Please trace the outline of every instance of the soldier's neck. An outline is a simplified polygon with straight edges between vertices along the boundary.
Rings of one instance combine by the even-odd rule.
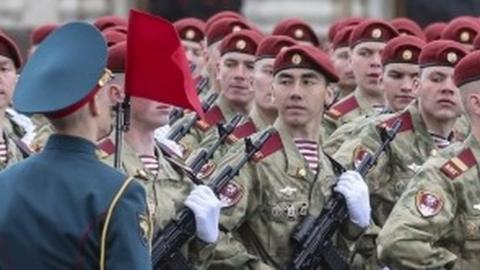
[[[444,137],[447,138],[451,133],[455,124],[456,118],[450,119],[451,120],[443,119],[439,120],[434,118],[430,114],[423,110],[422,106],[419,106],[420,114],[423,120],[424,121],[428,131]]]
[[[382,91],[382,94],[376,94],[368,93],[368,91],[361,89],[358,90],[362,91],[363,98],[372,106],[379,105],[385,105],[386,103],[383,93]]]
[[[477,141],[480,141],[480,119],[471,119],[471,134],[475,137]]]
[[[125,133],[125,139],[129,146],[139,155],[148,155],[153,156],[155,153],[155,140],[153,131],[148,131],[144,130],[131,126],[128,132]]]
[[[257,112],[261,119],[270,125],[273,125],[278,115],[277,111],[276,110],[272,110],[262,109],[260,106],[256,105],[256,108]]]
[[[308,123],[304,125],[292,125],[286,124],[285,126],[288,131],[288,132],[292,138],[308,140],[313,141],[317,141],[318,143],[320,136],[320,120],[314,120],[316,121],[311,121]]]

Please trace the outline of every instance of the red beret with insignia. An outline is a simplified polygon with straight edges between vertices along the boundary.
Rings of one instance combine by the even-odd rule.
[[[428,25],[424,28],[424,32],[426,37],[426,41],[429,42],[441,39],[441,34],[444,29],[447,25],[447,23],[441,22],[436,22]]]
[[[349,27],[345,27],[336,33],[335,37],[333,39],[332,44],[332,48],[335,50],[344,47],[349,47],[349,42],[350,36],[354,28],[354,26],[347,26]]]
[[[209,18],[208,19],[205,24],[205,32],[208,32],[211,26],[217,21],[221,19],[227,18],[231,18],[243,20],[243,16],[238,13],[233,11],[225,10],[226,11],[221,11],[213,15]]]
[[[401,18],[397,18],[390,21],[389,23],[398,31],[401,36],[403,34],[415,36],[423,40],[426,40],[425,34],[418,24],[414,21],[408,18],[402,17]]]
[[[261,41],[258,47],[256,52],[256,56],[257,60],[264,58],[275,58],[281,50],[283,50],[289,47],[297,44],[297,42],[290,37],[277,35],[273,35],[265,38]]]
[[[349,42],[349,46],[352,48],[360,43],[365,42],[381,42],[385,43],[394,37],[398,36],[398,31],[392,26],[388,23],[384,21],[378,20],[366,20],[355,26],[350,36]]]
[[[256,53],[258,46],[262,39],[262,36],[256,32],[251,30],[243,30],[231,33],[223,39],[220,45],[219,50],[222,56],[227,53],[232,52],[236,52],[253,55]]]
[[[454,80],[456,85],[460,87],[465,84],[473,81],[480,80],[480,51],[476,51],[469,54],[459,61],[455,68],[454,73]]]
[[[251,29],[247,22],[242,19],[232,18],[225,18],[217,21],[209,28],[206,34],[207,40],[207,46],[209,46],[216,42],[220,41],[230,34],[230,33],[239,31],[243,29]]]
[[[315,47],[306,45],[297,45],[288,48],[280,53],[276,58],[274,64],[274,74],[286,69],[295,68],[303,68],[315,70],[324,75],[329,82],[337,82],[338,80],[334,67],[328,55],[323,52]]]
[[[344,28],[350,26],[354,26],[365,20],[364,18],[356,17],[351,17],[347,18],[335,21],[330,27],[327,34],[329,42],[333,42],[334,38],[335,38],[336,34]]]
[[[111,70],[114,73],[125,73],[125,68],[126,48],[126,40],[122,42],[120,42],[108,48],[108,57],[107,68]]]
[[[102,32],[107,44],[107,47],[110,47],[114,45],[120,43],[118,42],[126,41],[127,37],[127,35],[123,33],[115,31],[113,31],[109,29],[106,29],[108,30]]]
[[[449,66],[454,67],[458,62],[462,58],[468,53],[461,44],[457,42],[449,40],[436,40],[438,41],[433,41],[424,46],[421,53],[420,52],[419,63],[422,67],[435,66]]]
[[[118,16],[103,16],[98,18],[97,18],[94,23],[95,27],[96,27],[101,31],[102,31],[108,28],[118,26],[122,26],[127,27],[129,22],[125,19]]]
[[[35,28],[32,30],[30,37],[31,46],[37,45],[41,43],[49,34],[58,28],[58,24],[45,24]]]
[[[319,46],[320,43],[316,34],[310,25],[304,21],[300,19],[295,18],[291,18],[282,21],[276,25],[272,32],[273,35],[283,35],[288,36],[298,41],[302,41],[311,42],[315,46]]]
[[[4,33],[0,33],[0,55],[9,58],[13,61],[15,67],[18,69],[22,66],[23,62],[20,52],[15,42],[11,39],[5,34]]]
[[[204,30],[205,28],[205,23],[202,21],[198,19],[194,18],[185,18],[180,20],[179,20],[174,23],[173,24],[179,35],[181,40],[184,40],[196,42],[200,42],[204,40],[205,34]]]
[[[417,37],[409,35],[403,35],[398,37],[394,38],[388,42],[385,47],[382,54],[382,64],[385,65],[391,63],[401,63],[418,64],[419,60],[419,56],[422,49],[426,44],[423,40]]]
[[[449,22],[441,34],[441,38],[444,39],[456,41],[463,44],[473,44],[474,39],[480,31],[480,22],[476,21],[479,19],[462,16],[464,17],[456,18]]]

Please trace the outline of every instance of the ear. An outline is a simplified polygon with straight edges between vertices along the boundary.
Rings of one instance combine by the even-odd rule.
[[[480,115],[480,94],[476,93],[473,93],[469,95],[467,104],[465,104],[469,107],[471,107],[467,109],[477,115]]]
[[[125,94],[123,89],[120,85],[113,83],[114,84],[110,84],[110,85],[107,92],[108,92],[108,97],[111,104],[115,104],[123,102],[125,98]]]

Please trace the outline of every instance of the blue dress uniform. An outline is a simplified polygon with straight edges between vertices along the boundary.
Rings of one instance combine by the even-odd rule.
[[[48,141],[43,151],[3,171],[0,175],[0,269],[37,269],[151,269],[150,246],[150,221],[146,206],[145,192],[139,184],[117,171],[105,165],[96,158],[94,142],[75,136],[54,134]],[[61,117],[83,106],[106,82],[105,70],[107,50],[100,32],[86,23],[75,22],[67,24],[50,35],[41,45],[24,68],[13,97],[15,107],[19,112],[27,114],[39,113]]]

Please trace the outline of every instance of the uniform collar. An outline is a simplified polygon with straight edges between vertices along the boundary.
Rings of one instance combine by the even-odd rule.
[[[256,130],[262,130],[268,127],[270,124],[265,121],[259,114],[257,106],[253,106],[253,107],[250,112],[249,116],[256,128]]]
[[[357,86],[358,87],[354,90],[353,95],[356,99],[358,104],[359,109],[362,115],[363,114],[371,114],[375,113],[375,109],[374,109],[372,104],[369,103],[365,96],[365,95],[361,89]]]
[[[480,160],[480,143],[475,136],[471,133],[470,133],[465,140],[465,145],[470,148],[477,162],[477,164]]]
[[[80,137],[67,135],[57,134],[52,134],[48,140],[44,148],[44,151],[55,150],[62,150],[70,152],[79,152],[91,155],[96,157],[95,153],[96,149],[96,145],[92,142],[86,139]]]
[[[229,121],[235,116],[237,112],[233,110],[229,103],[226,99],[222,94],[220,94],[216,102],[216,104],[222,113],[225,121]]]

